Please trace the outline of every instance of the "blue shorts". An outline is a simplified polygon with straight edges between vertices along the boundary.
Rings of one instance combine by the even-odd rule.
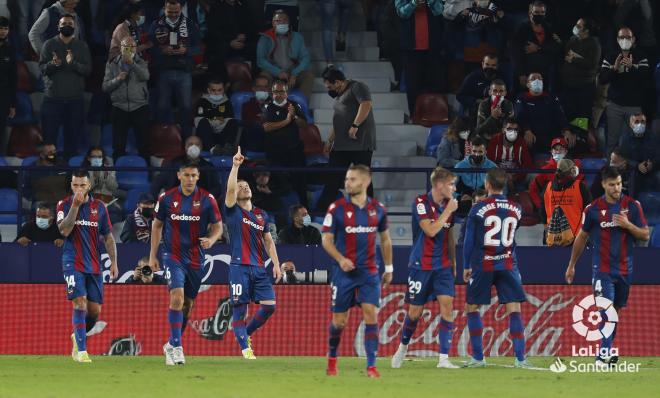
[[[453,269],[451,268],[443,268],[435,270],[429,270],[409,269],[408,290],[406,294],[405,301],[410,304],[415,305],[423,305],[431,301],[435,301],[438,295],[444,295],[454,297],[455,293],[455,279],[453,273]]]
[[[250,265],[242,265],[230,264],[229,269],[229,277],[232,302],[235,304],[248,304],[252,302],[258,303],[264,301],[275,301],[275,294],[271,279],[265,267]]]
[[[79,297],[85,296],[88,301],[94,302],[99,304],[103,304],[103,276],[100,274],[93,274],[81,272],[74,269],[70,269],[63,272],[64,279],[67,285],[67,297],[69,301]]]
[[[631,275],[623,276],[600,272],[594,270],[592,277],[592,285],[595,297],[604,297],[612,301],[615,307],[621,308],[626,306],[631,284]]]
[[[491,287],[494,285],[497,291],[499,303],[503,304],[515,302],[522,302],[526,301],[525,293],[523,288],[520,274],[517,268],[512,270],[503,270],[487,272],[480,270],[473,270],[471,278],[467,285],[466,294],[466,300],[467,304],[477,304],[481,305],[490,304],[491,300]]]
[[[205,268],[193,269],[184,266],[178,262],[167,257],[163,257],[164,274],[167,281],[169,290],[180,288],[184,288],[184,296],[191,299],[195,299],[197,297],[205,272]]]
[[[380,304],[380,278],[378,274],[371,274],[367,270],[359,269],[347,273],[337,267],[334,273],[331,284],[332,294],[332,304],[331,311],[334,313],[340,313],[347,312],[351,307],[363,303],[372,304],[378,307]]]

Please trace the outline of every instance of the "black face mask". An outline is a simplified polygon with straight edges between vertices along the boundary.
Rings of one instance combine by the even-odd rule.
[[[67,25],[60,27],[59,30],[60,34],[65,37],[69,37],[73,36],[74,32],[74,27]]]
[[[295,284],[297,283],[297,279],[294,272],[290,270],[288,271],[286,271],[286,282],[289,284]]]
[[[484,75],[488,78],[491,79],[495,77],[497,72],[497,70],[496,68],[486,67],[487,68],[483,68]]]
[[[329,90],[328,93],[329,96],[334,99],[334,98],[338,97],[339,93],[335,90]]]
[[[144,217],[147,218],[152,218],[154,215],[154,208],[142,208],[141,212]]]
[[[537,25],[539,25],[545,22],[545,15],[533,15],[532,18],[532,22]]]
[[[470,157],[474,164],[478,164],[482,163],[484,159],[484,155],[471,155]]]

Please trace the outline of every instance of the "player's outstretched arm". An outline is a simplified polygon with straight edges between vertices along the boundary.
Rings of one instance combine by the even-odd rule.
[[[109,256],[111,262],[110,271],[110,275],[112,280],[116,280],[118,278],[119,274],[117,261],[117,257],[116,242],[112,234],[113,233],[109,233],[104,236],[104,243],[106,251]]]
[[[161,242],[163,226],[163,222],[159,219],[155,218],[152,224],[152,227],[150,243],[150,249],[149,264],[151,268],[155,271],[160,269],[157,257],[158,248]]]
[[[233,160],[232,168],[229,175],[227,183],[227,191],[225,197],[225,205],[229,208],[233,207],[236,203],[237,199],[238,171],[245,158],[242,154],[240,146],[239,146],[236,154],[234,155]]]
[[[385,271],[382,276],[381,283],[383,288],[387,288],[391,282],[393,277],[393,262],[392,243],[390,235],[388,229],[380,233],[381,245],[381,250],[383,259],[385,266]]]
[[[271,259],[273,266],[273,276],[275,279],[275,283],[279,283],[282,277],[282,273],[281,271],[279,259],[277,253],[275,244],[273,240],[270,232],[264,234],[264,241],[266,249],[268,254]]]
[[[581,229],[574,241],[571,253],[571,257],[565,275],[566,282],[571,285],[573,281],[575,273],[575,266],[577,261],[583,252],[587,243],[589,235],[585,231]]]

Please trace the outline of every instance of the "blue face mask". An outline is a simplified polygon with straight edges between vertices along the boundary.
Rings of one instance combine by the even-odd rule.
[[[36,224],[40,229],[45,230],[49,227],[49,219],[47,218],[36,217]]]
[[[534,93],[542,93],[543,91],[543,81],[538,79],[530,82],[530,90]]]
[[[255,96],[259,101],[264,101],[268,99],[269,95],[270,94],[266,91],[256,91]]]
[[[225,95],[223,94],[209,94],[208,97],[210,101],[214,103],[218,103],[225,99]]]
[[[289,31],[289,24],[278,24],[275,26],[275,30],[277,34],[284,35],[288,33]]]
[[[136,23],[137,23],[138,27],[139,26],[143,25],[145,21],[145,17],[144,15],[140,15]]]
[[[90,160],[90,165],[93,167],[102,167],[103,165],[103,159],[99,157],[92,157]]]
[[[311,224],[312,220],[311,221],[311,217],[309,214],[304,216],[302,221],[304,226],[309,226]]]

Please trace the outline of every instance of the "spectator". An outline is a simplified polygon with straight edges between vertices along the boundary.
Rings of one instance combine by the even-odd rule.
[[[275,216],[277,228],[281,228],[287,224],[287,217],[285,208],[281,198],[289,194],[291,190],[290,186],[282,175],[271,175],[270,171],[260,170],[253,173],[253,178],[252,201],[254,205],[266,211],[270,214]]]
[[[479,189],[475,190],[472,196],[472,206],[480,202],[488,197],[488,194],[486,190],[482,188],[477,188]],[[459,239],[457,243],[462,245],[464,241],[465,235],[466,225],[466,221],[461,224],[460,230]]]
[[[0,148],[2,148],[5,138],[5,130],[7,118],[11,119],[16,115],[16,109],[17,71],[15,51],[8,38],[10,21],[5,17],[0,17]]]
[[[139,196],[137,208],[132,213],[126,217],[120,236],[123,243],[149,243],[151,235],[151,226],[155,216],[155,206],[156,202],[153,195],[149,193],[143,193]]]
[[[29,41],[28,38],[28,32],[42,12],[45,0],[18,0],[17,2],[17,22],[16,26],[17,30],[18,42],[17,40],[18,47],[22,49]],[[37,55],[38,51],[36,51]]]
[[[69,194],[69,185],[68,187],[66,172],[57,168],[65,166],[57,154],[56,148],[54,144],[43,144],[39,149],[39,158],[34,166],[39,166],[39,169],[32,171],[28,174],[28,184],[33,195],[33,199],[39,202],[51,203],[55,203]]]
[[[611,152],[610,156],[609,163],[603,166],[602,170],[609,166],[618,170],[622,178],[622,194],[632,196],[631,187],[635,187],[638,174],[636,169],[630,163],[628,159],[628,154],[622,151],[621,147],[617,147]],[[597,198],[604,195],[604,190],[602,186],[602,177],[601,172],[597,172],[590,188],[592,198]]]
[[[462,30],[463,36],[463,58],[465,67],[465,71],[469,73],[478,68],[483,59],[487,54],[500,52],[503,49],[505,42],[504,28],[502,24],[503,11],[498,9],[495,4],[491,4],[490,0],[474,0],[472,5],[459,13],[454,20],[455,28]]]
[[[554,73],[558,71],[556,67],[561,51],[561,40],[546,20],[546,4],[537,0],[529,5],[529,21],[521,25],[516,32],[511,43],[511,47],[514,70],[514,75],[519,81],[519,91],[523,91],[528,85],[528,75],[536,71],[549,79],[548,89],[552,89]]]
[[[153,44],[148,41],[144,42],[141,40],[144,27],[145,18],[144,11],[140,3],[130,3],[122,12],[119,18],[120,22],[113,31],[109,51],[109,60],[116,58],[121,54],[123,40],[129,37],[132,38],[136,46],[135,50],[138,55],[143,57],[143,52],[151,48]]]
[[[329,167],[338,167],[347,168],[351,165],[361,164],[370,167],[373,152],[376,148],[376,133],[375,120],[373,115],[371,94],[367,85],[361,82],[347,79],[340,70],[330,67],[323,72],[322,78],[329,95],[335,99],[333,106],[334,110],[333,123],[328,139],[325,145],[325,152],[329,154]],[[330,204],[336,200],[339,188],[343,186],[344,173],[328,173],[328,180],[320,197],[316,208],[325,211]],[[368,187],[368,195],[373,198],[373,186]]]
[[[151,41],[154,45],[152,49],[153,55],[153,68],[158,71],[156,85],[158,91],[157,119],[164,123],[172,123],[172,95],[176,98],[179,114],[179,121],[183,138],[187,139],[192,133],[192,85],[193,53],[198,49],[199,34],[196,25],[181,13],[181,4],[179,0],[165,0],[165,13],[152,23],[149,33]]]
[[[44,203],[38,203],[36,210],[35,220],[26,223],[19,229],[16,240],[14,241],[24,247],[33,242],[51,242],[58,248],[63,246],[64,240],[60,233],[57,225],[53,222],[54,218],[50,206]]]
[[[287,284],[294,284],[298,283],[298,278],[296,275],[296,271],[295,264],[291,261],[286,261],[281,264],[282,278],[280,283]]]
[[[658,166],[660,159],[660,141],[658,137],[647,124],[646,117],[643,113],[631,115],[629,121],[630,133],[622,133],[619,142],[619,146],[622,152],[629,154],[628,162],[630,166],[637,169],[637,177],[635,181],[635,187],[638,192],[641,190],[657,191],[657,185],[659,173]]]
[[[242,148],[254,151],[265,152],[265,141],[266,137],[263,125],[264,120],[263,115],[264,107],[271,95],[271,82],[266,76],[260,75],[255,78],[253,84],[253,90],[256,95],[242,105],[241,113],[242,123],[245,128],[241,137],[241,144]]]
[[[346,33],[351,20],[352,9],[354,2],[350,0],[318,0],[321,13],[322,31],[322,40],[325,60],[327,64],[332,64],[334,57],[333,44],[337,51],[346,51]],[[336,41],[333,43],[333,31],[335,31],[335,18],[339,19],[336,31]]]
[[[466,154],[470,154],[465,152],[469,144],[469,138],[471,134],[468,120],[464,118],[460,118],[456,117],[443,135],[437,149],[437,155],[438,165],[448,168],[453,168],[459,162],[465,158]]]
[[[104,92],[109,94],[112,102],[113,156],[115,160],[126,154],[126,147],[129,129],[133,128],[137,143],[139,154],[149,163],[148,135],[149,131],[149,94],[147,84],[150,76],[147,63],[137,52],[136,42],[130,35],[121,40],[121,54],[109,59],[105,67],[105,74],[102,87]]]
[[[126,280],[125,284],[145,284],[162,285],[167,284],[167,280],[161,275],[156,274],[149,264],[149,256],[144,256],[139,260],[137,265],[132,275]]]
[[[227,75],[225,62],[231,60],[246,61],[256,65],[256,43],[260,26],[256,22],[248,4],[235,0],[229,0],[222,2],[215,2],[211,4],[207,19],[208,29],[205,40],[207,44],[206,51],[206,57],[210,73],[225,79]]]
[[[286,81],[277,80],[273,83],[272,90],[273,100],[264,106],[264,119],[263,128],[266,134],[265,146],[267,158],[271,165],[276,166],[305,168],[306,163],[303,144],[300,138],[299,129],[305,127],[307,123],[302,109],[300,105],[288,99],[288,87]],[[306,184],[306,173],[296,172],[291,175],[292,185],[302,204],[307,203]]]
[[[151,186],[151,192],[156,198],[162,190],[167,190],[179,185],[176,172],[182,164],[194,163],[198,165],[200,174],[198,182],[198,186],[206,190],[219,199],[222,195],[219,177],[212,163],[201,157],[201,153],[203,146],[202,140],[197,136],[191,136],[186,139],[184,145],[185,153],[186,154],[162,165],[172,170],[160,172],[153,180]]]
[[[591,35],[594,28],[594,21],[589,18],[580,18],[573,28],[573,35],[569,40],[565,49],[564,63],[562,67],[562,86],[561,103],[568,119],[583,118],[592,119],[592,109],[594,102],[598,68],[601,57],[601,48],[598,38]]]
[[[569,159],[563,159],[558,162],[556,174],[552,180],[545,188],[540,209],[540,218],[542,223],[546,224],[546,235],[550,229],[550,233],[554,233],[552,223],[557,222],[551,219],[559,216],[555,213],[555,209],[559,207],[567,220],[570,227],[570,233],[569,238],[559,241],[551,239],[547,239],[548,246],[557,245],[563,246],[571,244],[579,229],[584,208],[591,203],[592,199],[591,195],[584,182],[576,178],[579,172],[573,161]]]
[[[505,169],[520,169],[524,168],[528,169],[533,167],[533,162],[526,144],[520,132],[518,121],[510,117],[504,124],[502,131],[494,135],[488,144],[487,157],[491,160],[496,163],[498,167]],[[526,177],[526,173],[519,173],[514,175],[512,181],[515,183],[523,183]],[[511,173],[507,175],[511,178]]]
[[[118,223],[121,219],[121,208],[117,202],[117,194],[118,184],[115,170],[90,170],[89,174],[91,185],[90,194],[95,198],[101,201],[106,205],[110,218],[113,223]],[[105,155],[103,148],[94,146],[89,149],[82,165],[85,168],[113,167],[113,163],[111,158]]]
[[[225,93],[225,84],[221,79],[213,78],[208,82],[207,91],[200,99],[196,105],[197,112],[194,121],[196,129],[196,135],[200,137],[202,141],[206,143],[204,150],[210,150],[213,146],[212,153],[220,155],[233,155],[239,143],[238,140],[239,125],[236,119],[234,119],[234,111],[231,102]]]
[[[481,68],[473,71],[465,77],[457,93],[456,98],[462,107],[463,114],[468,115],[472,115],[476,114],[477,108],[481,100],[487,96],[492,82],[497,79],[501,79],[498,69],[498,57],[494,54],[488,54],[482,59]]]
[[[459,205],[458,214],[464,215],[468,212],[472,202],[472,196],[477,188],[484,188],[486,176],[486,172],[466,172],[462,173],[457,171],[458,180],[456,186],[456,191],[459,197]],[[455,165],[455,169],[486,169],[495,168],[498,166],[486,157],[486,141],[482,138],[478,136],[471,139],[471,154]]]
[[[290,208],[289,214],[293,224],[288,225],[281,229],[278,235],[278,244],[321,245],[321,235],[318,229],[310,225],[312,221],[308,211],[303,205],[295,205]]]
[[[599,81],[603,84],[609,84],[607,110],[607,134],[606,141],[608,154],[618,144],[622,131],[626,130],[627,118],[631,115],[641,113],[644,94],[643,86],[650,83],[650,71],[647,56],[635,47],[635,37],[630,28],[624,27],[618,30],[617,42],[621,51],[604,58],[600,70]]]
[[[314,75],[311,70],[311,57],[305,45],[303,36],[299,33],[290,30],[288,14],[278,11],[272,17],[272,28],[260,34],[257,44],[257,65],[262,69],[262,73],[267,74],[270,78],[275,77],[288,82],[289,87],[299,89],[309,101],[313,86]]]
[[[444,76],[445,72],[441,54],[442,48],[442,27],[440,15],[442,14],[443,4],[442,0],[395,0],[396,11],[401,22],[400,47],[403,53],[406,87],[409,111],[412,117],[417,97],[426,89],[431,92],[442,92],[446,85]]]
[[[274,16],[281,10],[287,15],[288,15],[291,22],[292,31],[298,31],[299,25],[299,9],[298,0],[265,0],[264,9],[264,13],[265,21],[271,21]]]
[[[489,140],[495,134],[501,131],[505,120],[506,120],[514,115],[514,106],[512,102],[505,98],[507,94],[506,86],[503,80],[497,79],[492,81],[488,94],[489,98],[482,101],[478,107],[475,134]]]
[[[32,26],[28,34],[29,41],[36,54],[41,54],[45,42],[60,32],[62,17],[69,16],[74,20],[71,26],[74,28],[69,36],[83,42],[86,40],[85,30],[82,18],[76,12],[76,8],[80,0],[57,0],[50,6],[44,9]]]
[[[64,15],[59,21],[59,35],[48,39],[41,50],[39,62],[45,83],[45,94],[41,108],[42,120],[42,129],[45,143],[52,144],[56,141],[59,129],[63,126],[64,136],[64,154],[67,159],[77,153],[77,138],[84,129],[84,105],[83,96],[85,84],[85,79],[91,72],[91,56],[86,43],[73,37],[75,22],[74,16]]]
[[[519,121],[521,129],[524,133],[524,140],[533,153],[538,153],[540,148],[546,148],[555,137],[562,135],[566,139],[570,148],[575,147],[578,136],[569,130],[568,123],[558,98],[544,91],[544,80],[541,74],[535,72],[530,74],[527,82],[528,92],[518,96],[515,106],[515,114]]]

